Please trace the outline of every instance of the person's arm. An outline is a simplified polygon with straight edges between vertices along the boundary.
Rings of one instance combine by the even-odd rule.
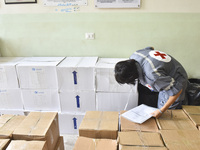
[[[164,113],[176,100],[180,95],[182,92],[182,88],[176,95],[172,96],[170,96],[168,100],[162,108],[157,110],[152,113],[153,117],[158,118],[163,114],[161,113]]]

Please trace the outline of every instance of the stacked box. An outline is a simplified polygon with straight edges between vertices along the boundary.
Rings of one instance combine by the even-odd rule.
[[[159,127],[160,130],[197,130],[197,129],[193,124],[186,114],[185,114],[183,110],[182,109],[180,110],[169,110],[165,111],[159,119],[157,119],[157,123]]]
[[[0,139],[11,139],[12,137],[12,135],[14,131],[25,118],[25,116],[8,115],[7,115],[8,114],[0,116]]]
[[[57,68],[59,93],[61,105],[61,114],[59,115],[61,119],[60,123],[61,133],[70,134],[78,134],[78,128],[81,122],[86,111],[94,111],[96,110],[95,93],[95,65],[97,61],[98,57],[68,57],[62,61],[58,66]]]
[[[145,122],[141,124],[135,123],[125,118],[120,115],[120,123],[121,126],[120,127],[121,131],[141,131],[154,132],[158,132],[158,128],[155,118],[151,118]],[[121,111],[121,113],[119,114],[122,114],[126,111]]]
[[[21,123],[15,130],[13,133],[13,139],[16,140],[24,140],[31,141],[35,140],[40,141],[46,141],[47,147],[48,150],[54,150],[55,147],[59,138],[59,133],[58,118],[58,114],[54,112],[30,112],[29,114]]]
[[[137,86],[129,85],[125,84],[121,85],[116,82],[114,75],[114,69],[115,65],[117,62],[125,60],[126,59],[118,58],[100,58],[97,63],[96,66],[96,98],[97,106],[96,106],[98,111],[115,111],[128,110],[138,105],[138,97]]]
[[[83,137],[78,137],[77,141],[76,142],[73,150],[117,150],[117,142],[116,140],[106,139],[95,139]]]
[[[119,146],[119,150],[134,150],[143,149],[148,147],[150,150],[155,148],[157,150],[167,150],[167,148],[165,147],[162,139],[160,133],[154,132],[145,132],[135,131],[131,131],[129,132],[119,132],[118,140]]]
[[[16,65],[21,61],[24,59],[21,57],[0,57],[0,105],[0,113],[1,111],[12,110],[18,110],[22,111],[23,109],[23,104],[21,94],[21,89],[20,91],[19,86],[18,79],[16,69]]]
[[[185,106],[187,105],[183,106],[183,109],[185,112],[189,117],[198,129],[199,129],[198,126],[200,126],[200,106]]]
[[[96,139],[100,138],[109,139],[117,139],[118,133],[118,121],[119,117],[118,112],[110,112],[92,111],[88,111],[84,117],[84,118],[80,125],[79,130],[79,136],[82,136],[92,138],[96,138]]]
[[[25,110],[36,111],[59,111],[60,109],[60,104],[58,90],[57,68],[57,65],[65,58],[63,57],[25,57],[22,62],[16,66],[17,68],[17,73],[19,78],[20,86],[22,93],[23,101]]]

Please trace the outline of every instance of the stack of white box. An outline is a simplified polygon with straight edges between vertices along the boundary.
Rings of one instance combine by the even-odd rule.
[[[61,113],[59,113],[59,118],[60,132],[63,134],[78,134],[78,128],[83,118],[86,111],[95,111],[96,109],[95,96],[95,65],[97,61],[98,57],[68,57],[60,63],[57,68],[58,78],[59,91],[60,95],[61,109]]]
[[[58,91],[57,69],[57,65],[65,58],[63,57],[25,57],[22,62],[16,66],[17,68],[17,73],[19,78],[20,86],[22,93],[23,102],[25,111],[60,111],[60,103]]]
[[[8,114],[6,113],[13,114],[23,114],[24,110],[23,111],[23,106],[21,94],[21,90],[19,89],[18,76],[17,78],[16,65],[24,58],[20,57],[0,57],[0,107],[0,114]]]
[[[97,63],[96,66],[96,106],[98,111],[115,111],[128,110],[138,105],[138,97],[137,86],[129,85],[126,84],[122,85],[116,82],[114,75],[114,68],[116,63],[120,61],[126,60],[127,59],[117,58],[100,58]]]

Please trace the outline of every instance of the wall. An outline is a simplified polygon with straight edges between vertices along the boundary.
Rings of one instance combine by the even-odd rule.
[[[5,5],[3,0],[1,0],[0,7],[0,50],[3,56],[88,56],[111,57],[124,57],[128,58],[135,50],[149,46],[153,46],[172,55],[180,61],[186,69],[190,77],[196,77],[200,78],[199,67],[200,62],[199,58],[200,52],[200,2],[197,0],[176,0],[142,0],[141,7],[140,9],[101,9],[95,8],[92,0],[89,0],[87,6],[68,6],[52,7],[43,6],[43,0],[38,0],[38,4],[29,4]],[[95,32],[95,40],[85,40],[85,32]],[[75,9],[77,11],[66,12],[61,10],[69,10],[69,8]]]

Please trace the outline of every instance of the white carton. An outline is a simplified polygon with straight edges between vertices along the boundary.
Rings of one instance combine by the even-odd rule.
[[[85,114],[83,113],[58,113],[59,120],[59,124],[60,134],[66,134],[77,135],[79,134],[79,130],[78,130],[81,123],[83,119]]]
[[[23,104],[21,94],[21,90],[19,89],[0,89],[0,109],[18,109],[22,110],[23,108]]]
[[[101,92],[133,92],[137,92],[137,86],[130,85],[126,84],[120,85],[115,79],[114,74],[114,70],[116,63],[120,61],[126,60],[128,59],[118,58],[100,58],[97,63],[96,66],[96,91]]]
[[[97,61],[98,57],[68,57],[60,63],[57,68],[58,76],[58,80],[59,90],[66,90],[70,91],[79,90],[95,90],[95,65]]]
[[[137,106],[138,106],[138,93],[132,93],[134,92],[126,93],[107,93],[100,92],[96,93],[96,107],[97,111],[117,111],[119,112],[123,110],[128,110],[133,108]]]
[[[18,78],[17,75],[16,68],[15,66],[24,58],[20,57],[0,57],[0,89],[2,89],[19,88]]]
[[[26,116],[28,112],[27,112],[22,109],[23,110],[11,109],[0,109],[0,115],[8,114],[15,115],[25,115]]]
[[[61,92],[60,93],[61,111],[62,112],[81,112],[85,113],[87,111],[95,111],[96,107],[95,91],[63,91]]]
[[[26,57],[21,63],[16,66],[17,67],[17,71],[19,78],[20,83],[20,87],[23,89],[48,89],[46,88],[52,89],[56,89],[58,88],[57,73],[56,68],[59,63],[65,58],[63,57]]]
[[[26,110],[43,111],[60,111],[60,103],[58,91],[57,89],[42,89],[28,90],[23,89],[22,91],[22,95],[24,104],[24,109]]]

